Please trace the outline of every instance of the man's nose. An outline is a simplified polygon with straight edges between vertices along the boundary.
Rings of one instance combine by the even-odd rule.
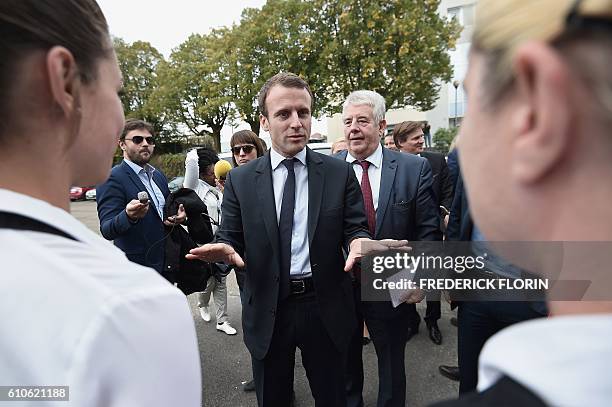
[[[349,128],[349,130],[351,133],[359,131],[359,127],[356,119],[355,119],[351,121]]]
[[[298,113],[294,111],[291,115],[291,127],[294,128],[299,128],[303,127],[301,121],[300,121]]]

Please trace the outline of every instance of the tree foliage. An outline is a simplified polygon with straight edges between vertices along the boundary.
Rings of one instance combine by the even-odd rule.
[[[240,118],[249,124],[254,132],[259,133],[259,113],[257,105],[257,96],[260,89],[271,76],[283,71],[298,74],[308,81],[314,92],[317,82],[315,76],[318,52],[311,44],[311,36],[314,28],[309,14],[312,2],[296,0],[270,0],[260,9],[249,8],[243,11],[241,23],[227,32],[230,64],[232,68],[232,92],[236,108]]]
[[[268,78],[281,71],[297,73],[307,81],[315,95],[314,116],[338,112],[342,102],[349,93],[358,89],[373,89],[385,97],[388,108],[414,107],[421,110],[430,110],[436,101],[441,84],[450,80],[452,73],[448,51],[453,47],[460,32],[459,25],[438,15],[439,0],[269,0],[261,9],[245,9],[239,24],[203,35],[195,34],[174,50],[167,62],[149,44],[140,42],[129,45],[120,40],[115,40],[126,83],[125,96],[126,115],[143,117],[154,123],[160,119],[163,128],[172,128],[186,136],[211,137],[217,149],[220,145],[220,131],[225,123],[237,119],[247,122],[255,133],[259,133],[258,92]]]
[[[208,135],[212,137],[217,150],[220,151],[220,134],[225,122],[232,112],[232,99],[229,92],[230,80],[226,59],[218,57],[218,49],[222,43],[218,34],[214,33],[207,36],[193,34],[172,53],[168,62],[159,64],[157,85],[152,95],[153,100],[159,111],[168,116],[177,126],[187,129],[188,134],[196,136]]]
[[[446,155],[450,152],[450,147],[458,132],[459,128],[457,127],[452,127],[450,128],[439,128],[435,133],[433,139],[434,144],[434,148],[438,151]]]
[[[157,80],[157,66],[165,60],[160,52],[147,42],[139,41],[129,44],[119,38],[114,38],[113,42],[123,79],[123,89],[120,96],[126,118],[137,118],[145,120],[153,125],[157,134],[163,137],[172,132],[171,126],[151,103],[150,99]]]
[[[434,107],[441,83],[450,81],[452,74],[448,49],[453,47],[461,30],[455,21],[448,21],[437,14],[439,0],[314,0],[314,12],[320,28],[317,34],[317,42],[321,50],[319,62],[321,74],[325,79],[328,103],[325,110],[329,113],[335,112],[344,98],[352,91],[359,89],[375,90],[385,97],[388,109],[412,106],[421,110],[428,110]]]

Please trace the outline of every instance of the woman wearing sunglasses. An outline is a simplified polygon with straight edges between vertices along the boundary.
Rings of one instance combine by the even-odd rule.
[[[242,130],[233,134],[230,141],[230,145],[232,153],[232,159],[234,167],[243,165],[263,155],[265,151],[262,140],[253,132],[249,130]]]

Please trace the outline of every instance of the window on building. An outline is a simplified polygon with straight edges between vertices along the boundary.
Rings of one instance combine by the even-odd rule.
[[[447,9],[447,16],[449,20],[455,18],[458,23],[465,27],[470,26],[474,24],[474,4],[458,7],[454,7]]]

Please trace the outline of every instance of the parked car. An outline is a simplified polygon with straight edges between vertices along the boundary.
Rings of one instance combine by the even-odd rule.
[[[94,189],[94,186],[84,187],[76,186],[74,186],[70,188],[69,195],[71,200],[74,201],[79,200],[83,200],[87,197],[85,195],[87,191]]]
[[[174,192],[179,189],[183,187],[183,185],[184,177],[181,176],[173,178],[168,184],[168,187],[170,191],[170,192]]]
[[[88,190],[85,194],[85,199],[88,200],[96,200],[96,189],[90,189],[92,190]]]
[[[311,142],[307,144],[309,148],[314,151],[320,153],[327,155],[331,155],[331,151],[332,143],[322,142]]]

